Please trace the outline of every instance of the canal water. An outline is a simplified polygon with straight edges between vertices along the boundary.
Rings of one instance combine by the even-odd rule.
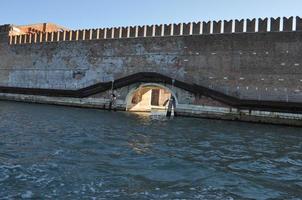
[[[152,116],[127,113],[65,107],[7,102],[0,102],[0,199],[231,199],[302,199],[302,132],[301,128],[188,118],[167,119],[162,116]]]

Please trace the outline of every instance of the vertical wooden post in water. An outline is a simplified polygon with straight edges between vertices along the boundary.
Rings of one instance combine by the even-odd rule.
[[[113,91],[114,84],[114,80],[112,81],[111,90],[110,98],[109,107],[109,111],[113,110],[112,109],[112,106],[115,104],[116,100],[116,96]],[[114,111],[116,111],[116,108],[114,108]]]
[[[169,100],[167,113],[166,116],[167,117],[171,117],[172,112],[172,108],[171,97]]]
[[[172,108],[174,111],[174,117],[175,117],[177,116],[176,111],[176,101],[174,97],[174,96],[171,95],[171,98],[169,100],[168,108],[167,112],[166,117],[171,117],[172,113]]]
[[[171,96],[169,100],[167,113],[166,116],[167,117],[171,117],[172,113],[172,108],[174,108],[174,116],[176,116],[176,101],[173,95],[172,94],[171,92]],[[175,79],[172,79],[172,92],[174,88]]]

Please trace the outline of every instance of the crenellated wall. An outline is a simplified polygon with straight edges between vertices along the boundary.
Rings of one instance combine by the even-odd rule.
[[[22,35],[9,35],[12,27],[8,25],[0,26],[0,88],[3,94],[9,93],[11,87],[15,91],[21,91],[17,88],[49,89],[54,90],[68,90],[67,93],[87,87],[116,80],[123,82],[123,78],[143,72],[147,73],[154,72],[190,85],[191,89],[203,87],[219,93],[220,97],[226,95],[239,101],[243,100],[248,101],[259,102],[257,109],[267,109],[262,105],[263,101],[281,102],[294,110],[290,103],[302,104],[302,19],[299,17],[289,18],[238,20],[174,24],[81,30],[70,30],[55,32],[44,32]],[[164,82],[175,90],[180,104],[187,105],[193,105],[224,106],[227,110],[229,105],[218,103],[204,97],[200,94],[181,88],[176,88]],[[128,92],[128,86],[123,85],[124,93]],[[102,89],[101,85],[98,89]]]
[[[119,27],[95,29],[77,30],[69,31],[69,30],[53,32],[43,32],[15,35],[10,35],[9,40],[9,44],[13,45],[20,44],[51,42],[68,41],[89,40],[112,39],[146,37],[180,36],[185,35],[194,35],[217,34],[242,33],[269,32],[279,32],[302,31],[302,19],[299,17],[290,17],[288,18],[284,17],[282,18],[249,19],[245,20],[215,21],[191,23],[169,24],[162,25]]]

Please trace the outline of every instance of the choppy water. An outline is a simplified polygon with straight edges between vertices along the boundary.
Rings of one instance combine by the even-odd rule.
[[[113,113],[106,111],[6,102],[0,102],[0,199],[144,199],[302,199],[302,129],[288,127],[186,118],[180,118],[169,120],[162,117],[143,116],[127,113]]]

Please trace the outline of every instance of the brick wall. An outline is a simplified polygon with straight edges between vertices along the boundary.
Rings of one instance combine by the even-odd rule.
[[[170,37],[129,38],[114,40],[96,40],[18,45],[9,46],[5,43],[0,43],[0,84],[4,86],[46,88],[69,89],[81,88],[99,82],[104,82],[141,72],[157,72],[185,82],[192,83],[215,89],[224,93],[245,99],[273,100],[302,102],[302,59],[300,55],[302,50],[302,32],[298,31],[285,32],[242,33],[230,34],[193,35],[186,36]],[[1,35],[2,42],[6,36]]]

